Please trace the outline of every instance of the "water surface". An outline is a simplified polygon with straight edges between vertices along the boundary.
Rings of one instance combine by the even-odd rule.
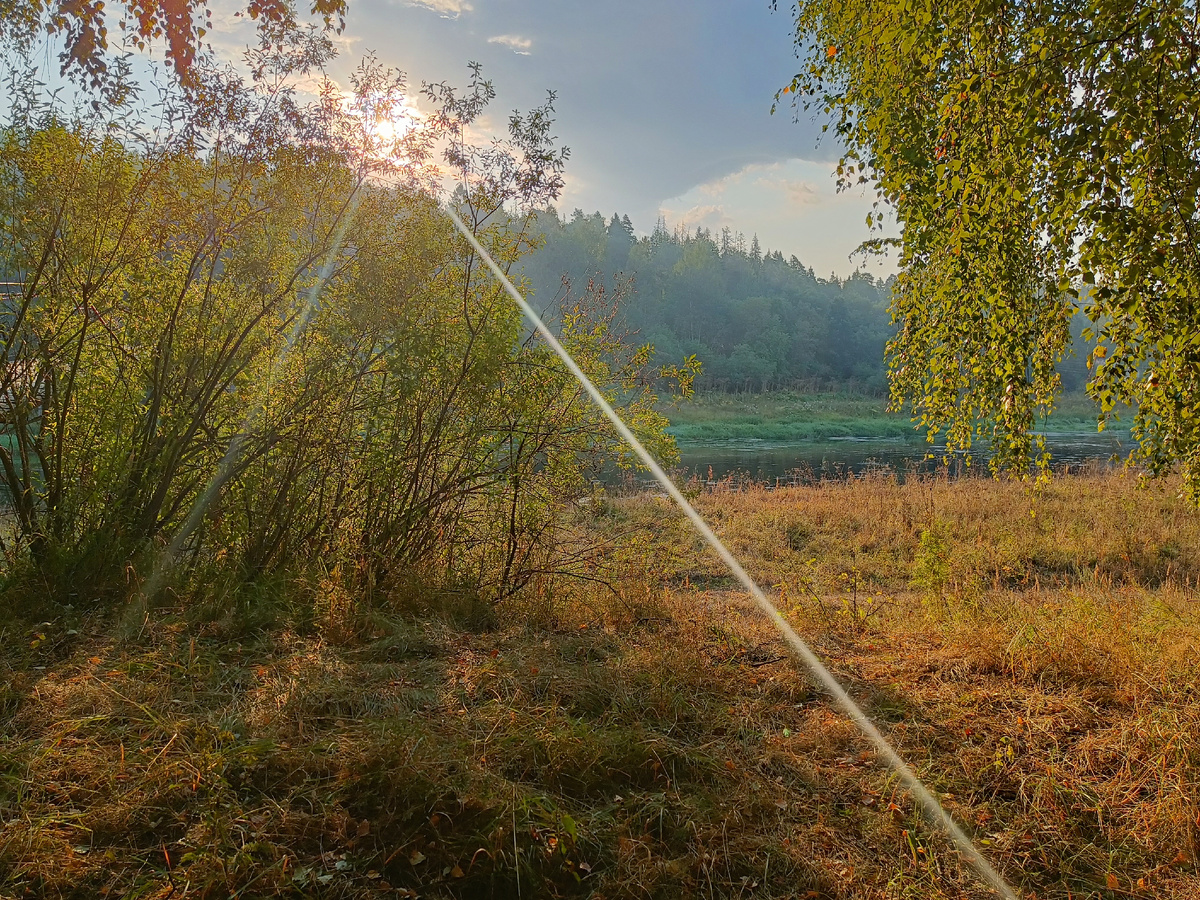
[[[779,479],[790,479],[798,473],[815,477],[844,477],[886,467],[900,474],[913,471],[933,471],[941,466],[946,448],[920,442],[871,438],[835,438],[819,443],[776,443],[751,439],[703,444],[680,442],[681,464],[690,472],[706,480],[719,480],[730,475],[746,476],[771,483]],[[1081,467],[1086,464],[1105,463],[1125,459],[1132,446],[1128,433],[1055,432],[1046,436],[1054,468]],[[970,468],[985,469],[988,456],[985,451],[975,454]],[[951,463],[951,472],[967,469],[959,458]]]

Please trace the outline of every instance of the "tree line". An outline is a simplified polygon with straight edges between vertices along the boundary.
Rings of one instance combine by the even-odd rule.
[[[545,242],[522,261],[520,269],[533,291],[535,301],[553,311],[555,298],[565,286],[601,283],[625,295],[623,320],[638,342],[651,344],[663,359],[695,357],[703,364],[697,388],[728,391],[757,391],[788,387],[886,392],[885,344],[893,334],[889,316],[890,284],[859,272],[844,280],[820,278],[794,255],[786,260],[780,251],[763,251],[756,235],[749,240],[726,227],[716,234],[705,228],[669,230],[661,219],[649,236],[637,237],[630,217],[578,211],[565,218],[551,205],[538,213],[537,226]]]

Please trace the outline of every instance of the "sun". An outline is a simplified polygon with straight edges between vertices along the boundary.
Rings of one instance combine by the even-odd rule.
[[[409,98],[402,95],[392,94],[386,96],[360,96],[354,104],[354,112],[361,122],[368,153],[377,160],[403,163],[411,157],[411,140],[420,128],[425,118]]]
[[[392,104],[389,108],[377,110],[373,126],[374,134],[380,140],[386,142],[393,142],[401,139],[417,127],[421,118],[419,111],[413,106],[405,98]]]

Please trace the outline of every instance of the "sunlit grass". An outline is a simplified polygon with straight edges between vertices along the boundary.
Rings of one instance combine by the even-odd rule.
[[[865,743],[790,663],[776,637],[661,499],[643,496],[593,503],[578,523],[597,536],[624,535],[600,570],[613,590],[581,582],[543,589],[482,614],[463,601],[414,587],[373,608],[296,580],[226,598],[199,598],[162,611],[131,641],[113,638],[105,620],[62,608],[5,628],[0,737],[0,895],[52,897],[143,896],[516,896],[535,896],[986,897],[877,764]],[[1036,897],[1195,897],[1200,655],[1200,518],[1175,498],[1173,484],[1137,491],[1134,478],[1098,475],[1057,480],[1037,495],[1017,482],[865,479],[777,491],[721,491],[698,496],[698,506],[1008,878]]]

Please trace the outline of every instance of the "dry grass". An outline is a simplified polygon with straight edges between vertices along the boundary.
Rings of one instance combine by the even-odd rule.
[[[123,644],[100,625],[60,620],[5,632],[0,707],[0,895],[18,897],[509,897],[556,896],[650,897],[981,898],[988,896],[921,822],[857,735],[783,655],[780,644],[659,500],[635,497],[595,507],[585,528],[634,536],[609,563],[622,573],[616,594],[588,589],[503,610],[491,629],[467,628],[447,616],[366,614],[351,629],[320,622],[242,634],[230,618],[205,625],[181,613]],[[790,490],[703,496],[702,508],[890,736],[1026,897],[1200,897],[1197,845],[1200,828],[1200,604],[1200,521],[1166,490],[1136,491],[1130,479],[1099,475],[1056,481],[1034,500],[1022,485],[981,481],[895,484],[882,478]]]

